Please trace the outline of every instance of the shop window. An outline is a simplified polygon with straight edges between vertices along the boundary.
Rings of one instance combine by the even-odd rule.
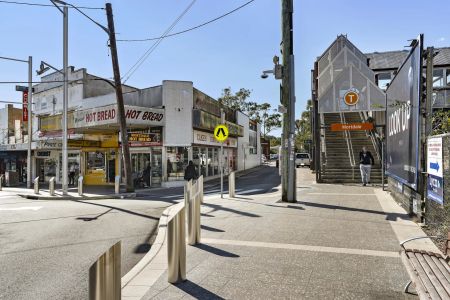
[[[446,82],[447,86],[450,86],[450,69],[446,69]]]
[[[100,170],[100,169],[104,170],[105,168],[105,153],[97,151],[95,152],[88,152],[87,155],[87,169],[90,170]]]
[[[444,69],[434,69],[433,72],[433,87],[443,87],[444,85]]]
[[[168,181],[177,180],[184,180],[184,170],[188,163],[188,151],[186,147],[167,147],[167,175]]]
[[[386,90],[391,81],[392,77],[391,73],[389,72],[385,72],[387,73],[380,73],[376,75],[378,84],[378,87],[381,89]]]
[[[250,129],[249,134],[249,154],[257,154],[257,132],[255,131],[251,131]]]

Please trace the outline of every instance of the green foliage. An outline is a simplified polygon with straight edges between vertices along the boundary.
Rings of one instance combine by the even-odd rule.
[[[295,147],[297,151],[303,151],[310,152],[311,148],[311,144],[307,141],[311,141],[312,137],[311,118],[312,103],[311,100],[307,100],[306,110],[302,112],[301,117],[295,121],[296,132],[295,141]]]
[[[446,109],[442,109],[438,110],[434,110],[433,112],[432,119],[432,135],[436,135],[448,133],[450,130],[450,110]]]
[[[218,100],[221,104],[229,107],[235,110],[238,110],[248,115],[250,119],[257,122],[261,124],[263,135],[263,137],[266,137],[268,133],[277,128],[281,127],[281,115],[271,108],[271,105],[268,103],[264,103],[260,104],[256,102],[252,101],[247,101],[251,94],[250,90],[242,88],[235,93],[234,94],[230,87],[229,87],[222,90],[222,96]]]

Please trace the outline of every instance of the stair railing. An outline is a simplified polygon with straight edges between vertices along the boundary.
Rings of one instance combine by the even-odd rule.
[[[355,176],[354,171],[356,164],[355,158],[354,155],[353,147],[351,139],[351,135],[349,131],[348,130],[344,130],[344,134],[347,146],[348,153],[349,157],[350,164],[352,168],[352,177],[354,181]],[[344,113],[339,113],[340,115],[342,125],[343,124],[347,123],[346,122]]]
[[[381,155],[380,153],[381,149],[379,149],[379,145],[377,141],[378,139],[375,135],[375,134],[371,129],[370,131],[366,131],[366,134],[369,136],[372,143],[374,150],[375,148],[376,155],[379,161],[381,161]],[[368,120],[368,116],[367,112],[359,112],[360,117],[362,121],[362,122],[366,122]]]

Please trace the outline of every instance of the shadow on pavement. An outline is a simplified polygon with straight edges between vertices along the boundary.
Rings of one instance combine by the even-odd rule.
[[[224,250],[205,244],[197,244],[197,245],[192,246],[200,249],[211,253],[216,255],[224,257],[229,257],[234,258],[241,257],[238,255]]]
[[[334,205],[317,203],[309,202],[304,202],[300,201],[297,203],[307,206],[321,208],[349,211],[368,213],[382,215],[386,215],[386,220],[393,221],[397,220],[397,218],[407,220],[411,219],[405,214],[393,213],[387,213],[380,211],[366,209],[347,207]]]
[[[214,232],[225,232],[224,230],[215,228],[213,227],[207,226],[202,224],[201,227],[202,229]]]
[[[194,298],[199,299],[225,299],[208,290],[204,288],[189,280],[187,280],[181,283],[175,284],[174,285],[174,286],[180,289]]]
[[[113,210],[112,208],[94,217],[78,217],[75,219],[79,220],[88,221],[92,221],[96,220],[100,217],[112,211]]]
[[[252,213],[235,210],[230,208],[224,207],[220,205],[213,204],[207,203],[203,203],[203,205],[214,209],[210,212],[214,212],[220,210],[221,210],[237,214],[248,217],[262,217],[258,215]]]
[[[97,206],[108,208],[112,209],[110,210],[115,210],[126,213],[141,217],[142,217],[154,220],[159,221],[159,218],[143,214],[139,213],[129,210],[112,206],[96,203],[82,201],[80,200],[69,200],[71,201],[79,203],[87,204]]]

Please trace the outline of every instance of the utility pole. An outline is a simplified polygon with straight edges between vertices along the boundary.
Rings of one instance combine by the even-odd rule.
[[[295,78],[293,46],[293,0],[282,0],[282,47],[283,63],[282,94],[282,104],[288,110],[283,116],[283,135],[282,148],[284,152],[283,159],[282,201],[287,202],[296,202],[296,184],[294,143],[295,123]]]
[[[31,185],[32,163],[31,155],[32,141],[32,102],[33,98],[32,96],[33,92],[32,83],[32,56],[29,56],[28,61],[28,102],[27,106],[28,110],[28,121],[27,126],[28,136],[27,163],[27,189],[31,188],[32,183]]]
[[[122,151],[124,159],[124,170],[126,181],[126,192],[134,192],[134,186],[131,174],[131,163],[127,131],[125,113],[122,89],[116,42],[113,16],[111,3],[106,3],[106,9],[109,33],[110,44],[111,54],[114,76],[118,111],[118,117],[120,128]]]

